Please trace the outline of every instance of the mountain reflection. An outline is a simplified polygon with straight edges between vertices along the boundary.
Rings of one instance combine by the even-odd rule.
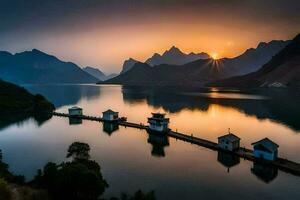
[[[207,111],[212,104],[216,104],[233,108],[248,115],[256,116],[259,119],[269,119],[285,125],[297,131],[300,131],[300,120],[299,116],[300,110],[300,90],[274,89],[270,89],[266,90],[262,89],[253,91],[247,91],[247,93],[240,93],[241,98],[238,98],[239,93],[234,93],[234,98],[227,98],[233,93],[223,92],[227,95],[218,95],[215,99],[208,89],[204,89],[197,93],[191,91],[182,93],[180,90],[172,88],[162,88],[158,89],[139,87],[123,87],[122,90],[123,96],[123,100],[129,103],[138,103],[142,101],[146,101],[148,105],[155,107],[161,107],[165,110],[171,113],[176,113],[184,109],[189,109],[191,110],[198,109],[202,111]]]
[[[41,126],[42,125],[47,121],[52,118],[52,115],[50,114],[15,114],[13,115],[9,115],[1,116],[0,119],[0,130],[4,129],[9,126],[13,124],[16,124],[17,126],[22,125],[22,123],[29,119],[33,119],[37,126]]]
[[[48,100],[54,104],[56,108],[57,108],[68,105],[73,105],[78,103],[82,98],[87,98],[85,99],[90,100],[96,98],[100,96],[100,87],[91,85],[37,85],[25,85],[25,88],[28,90],[32,93],[37,94],[37,93],[41,94],[47,98]]]

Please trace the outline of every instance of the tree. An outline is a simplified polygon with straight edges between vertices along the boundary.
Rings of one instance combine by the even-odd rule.
[[[3,157],[1,148],[0,150],[0,162],[2,162]]]
[[[34,185],[48,190],[49,194],[55,199],[62,200],[72,199],[73,200],[96,200],[105,190],[108,186],[107,182],[103,177],[101,172],[101,168],[98,163],[89,159],[90,155],[89,154],[90,148],[88,144],[76,142],[69,146],[68,153],[67,157],[72,157],[74,158],[72,162],[68,162],[62,163],[58,165],[54,163],[50,163],[46,164],[42,171],[39,171],[38,174],[32,182]]]
[[[69,146],[68,151],[67,158],[72,157],[73,157],[74,160],[88,160],[90,158],[89,151],[90,153],[90,148],[88,144],[79,142],[74,142]]]

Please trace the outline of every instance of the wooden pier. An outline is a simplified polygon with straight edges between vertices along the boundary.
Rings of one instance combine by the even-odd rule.
[[[261,163],[265,165],[269,165],[277,168],[281,170],[295,175],[300,176],[300,164],[286,159],[281,158],[277,158],[277,160],[273,161],[268,161],[254,157],[253,155],[253,151],[249,149],[244,148],[240,148],[234,151],[228,151],[223,149],[219,147],[217,143],[207,140],[196,137],[192,135],[188,135],[170,130],[170,131],[166,132],[165,135],[180,140],[216,151],[223,151],[233,155],[235,155],[250,161]],[[125,121],[120,118],[114,121],[107,121],[100,117],[88,116],[87,115],[71,116],[69,114],[63,113],[53,112],[53,115],[56,116],[72,118],[79,119],[94,121],[110,123],[116,123],[121,126],[141,129],[148,130],[149,126],[144,125],[141,123],[139,124]]]

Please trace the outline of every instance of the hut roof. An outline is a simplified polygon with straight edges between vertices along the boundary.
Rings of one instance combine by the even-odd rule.
[[[115,114],[119,112],[116,112],[110,109],[107,110],[102,113],[109,114]]]
[[[83,109],[77,106],[74,106],[68,109],[73,110],[81,110]]]
[[[279,145],[274,142],[268,138],[265,138],[256,142],[252,143],[253,146],[254,144],[254,146],[259,144],[264,146],[266,148],[271,151],[276,151],[279,146]]]
[[[239,141],[241,139],[239,137],[232,133],[228,133],[228,134],[218,137],[220,139],[225,138],[231,142]]]

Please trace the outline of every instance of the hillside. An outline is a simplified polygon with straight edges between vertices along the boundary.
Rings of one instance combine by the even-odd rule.
[[[142,85],[163,86],[173,86],[177,85],[188,86],[203,86],[207,83],[215,80],[228,78],[233,76],[242,75],[256,70],[270,59],[279,51],[287,45],[290,41],[273,41],[268,43],[260,43],[256,49],[249,49],[239,56],[231,59],[227,58],[217,60],[209,59],[201,59],[182,65],[172,65],[164,64],[153,66],[146,63],[145,64],[138,62],[129,70],[112,79],[104,82],[104,84]]]
[[[62,61],[55,57],[47,54],[35,49],[31,51],[27,51],[20,53],[12,54],[8,52],[0,52],[0,78],[7,81],[20,84],[29,83],[35,84],[62,83],[96,83],[98,79],[85,72],[79,67],[75,64],[70,62],[66,62]]]
[[[300,34],[298,34],[288,45],[277,54],[267,63],[263,67],[257,71],[243,76],[234,77],[227,79],[214,82],[208,85],[214,86],[231,87],[279,87],[296,86],[300,86]]]
[[[8,114],[16,113],[20,113],[24,114],[31,113],[35,113],[50,112],[55,109],[53,105],[44,98],[43,96],[39,95],[33,95],[26,91],[25,89],[13,84],[0,80],[0,106],[1,108],[0,113],[10,113]]]
[[[179,66],[175,65],[160,65],[152,67],[145,63],[136,63],[131,70],[127,72],[109,80],[104,82],[104,84],[112,84],[135,85],[142,85],[165,86],[171,86],[180,85],[193,86],[202,85],[210,80],[214,80],[220,77],[224,77],[228,76],[228,71],[224,70],[221,72],[218,71],[218,67],[215,61],[211,59],[204,60],[200,60],[184,65]]]

